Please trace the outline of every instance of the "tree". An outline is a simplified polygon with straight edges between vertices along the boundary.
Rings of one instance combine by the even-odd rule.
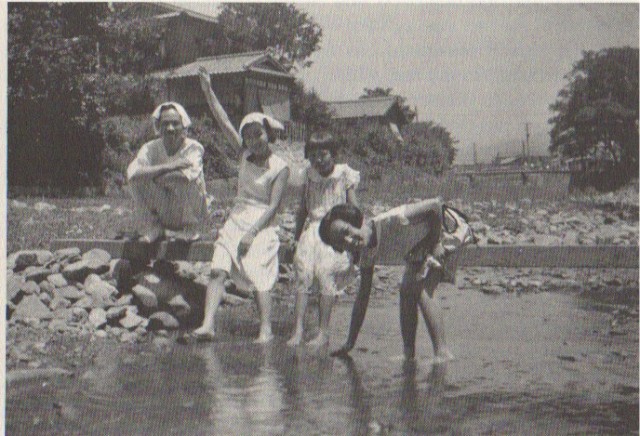
[[[550,132],[551,142],[550,151],[557,152],[566,157],[592,157],[601,163],[606,160],[613,162],[612,175],[627,177],[631,174],[637,174],[639,145],[638,126],[638,73],[639,49],[624,46],[623,48],[609,48],[598,51],[585,51],[582,58],[574,64],[572,70],[565,77],[569,82],[558,94],[558,99],[549,107],[555,114],[548,122],[554,126]]]
[[[214,42],[219,46],[220,54],[259,50],[273,49],[275,57],[282,63],[290,68],[310,66],[312,62],[307,59],[318,49],[322,34],[322,29],[308,14],[297,9],[293,4],[277,3],[224,3],[218,19],[221,29],[219,39]]]
[[[430,121],[408,124],[402,130],[402,134],[404,139],[403,154],[403,160],[405,164],[415,165],[425,168],[428,173],[439,175],[451,167],[457,151],[454,146],[458,141],[454,139],[449,131],[444,127]]]
[[[359,97],[360,99],[382,97],[393,96],[392,91],[394,90],[391,88],[387,88],[377,87],[375,88],[364,88],[364,93]],[[398,100],[400,107],[403,112],[406,119],[408,123],[412,122],[416,115],[415,111],[411,109],[409,105],[405,104],[407,98],[400,96],[395,96]]]
[[[291,115],[293,120],[305,124],[309,132],[312,132],[321,129],[329,129],[332,115],[329,106],[323,101],[322,101],[314,90],[310,91],[306,90],[302,81],[296,80],[294,83],[291,95]]]

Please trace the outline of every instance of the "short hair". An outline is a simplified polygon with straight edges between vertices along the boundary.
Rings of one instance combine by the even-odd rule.
[[[241,138],[243,137],[242,133],[246,128],[252,124],[257,124],[261,126],[265,131],[267,135],[267,138],[269,143],[273,143],[276,141],[277,137],[274,130],[270,125],[268,121],[269,120],[264,119],[262,123],[256,122],[252,122],[245,125],[239,133]],[[243,142],[243,148],[244,146],[244,140]]]
[[[311,153],[316,150],[323,149],[329,150],[329,151],[334,159],[337,155],[339,146],[332,134],[326,131],[319,131],[311,134],[305,143],[304,150],[304,155],[305,159],[308,159]]]
[[[364,217],[362,211],[357,207],[351,204],[344,203],[334,206],[322,219],[319,226],[319,234],[322,241],[327,245],[331,245],[329,232],[334,221],[338,220],[342,220],[359,229],[363,225]]]

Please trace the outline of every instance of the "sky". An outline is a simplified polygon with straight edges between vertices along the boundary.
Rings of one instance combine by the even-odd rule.
[[[582,51],[621,46],[639,47],[639,4],[521,4],[349,3],[298,3],[298,8],[307,12],[323,29],[321,48],[311,56],[312,66],[296,73],[308,88],[313,88],[323,100],[342,100],[358,98],[365,88],[391,87],[394,93],[406,97],[408,104],[417,108],[419,121],[433,121],[447,128],[459,142],[456,163],[468,163],[473,161],[473,143],[477,143],[478,161],[488,161],[497,154],[514,155],[520,152],[525,133],[525,123],[529,123],[532,154],[544,153],[548,144],[549,119],[552,115],[548,108],[567,81],[564,77],[582,56]],[[194,7],[203,12],[211,6],[201,4]]]

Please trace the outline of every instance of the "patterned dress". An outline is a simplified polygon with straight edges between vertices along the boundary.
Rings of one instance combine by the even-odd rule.
[[[300,286],[300,292],[308,293],[319,288],[320,293],[324,295],[339,295],[354,277],[351,257],[347,252],[339,253],[321,241],[318,230],[321,219],[333,206],[347,202],[347,190],[357,188],[360,180],[359,172],[354,170],[345,164],[337,164],[329,176],[323,177],[312,167],[306,168],[304,176],[303,194],[305,197],[309,222],[298,243],[294,259],[294,266]]]

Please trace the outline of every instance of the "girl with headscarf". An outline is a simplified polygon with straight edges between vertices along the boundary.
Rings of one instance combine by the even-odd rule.
[[[203,158],[204,148],[200,143],[186,136],[187,129],[192,123],[183,106],[174,102],[167,102],[157,106],[152,115],[154,128],[160,137],[142,145],[135,159],[128,166],[127,175],[133,198],[137,217],[138,231],[141,235],[140,240],[146,242],[153,242],[170,232],[179,239],[194,240],[200,238],[196,231],[198,223],[206,216],[206,190],[203,171]]]
[[[209,75],[203,67],[199,74],[201,86],[213,115],[228,141],[241,150],[237,193],[232,210],[215,243],[210,280],[207,287],[203,325],[192,333],[199,339],[212,339],[215,334],[214,317],[224,291],[224,281],[230,277],[238,287],[254,293],[260,314],[260,332],[256,342],[265,343],[273,339],[270,317],[271,309],[271,291],[278,277],[278,257],[279,241],[275,219],[283,197],[290,171],[285,161],[271,152],[269,145],[275,141],[274,129],[283,129],[282,124],[268,115],[256,112],[245,115],[237,132],[212,90]]]

